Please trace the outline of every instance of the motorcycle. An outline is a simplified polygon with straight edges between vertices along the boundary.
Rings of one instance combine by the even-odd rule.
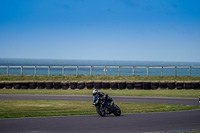
[[[199,104],[200,102],[200,95],[199,97]]]
[[[98,96],[94,96],[93,103],[93,104],[96,108],[97,113],[101,116],[103,117],[107,114],[111,114],[112,112],[115,116],[119,116],[121,115],[121,111],[119,107],[115,104],[111,105],[111,103],[106,101],[105,98],[100,97]]]

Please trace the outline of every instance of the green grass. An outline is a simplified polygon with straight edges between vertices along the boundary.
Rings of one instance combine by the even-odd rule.
[[[0,100],[0,118],[13,118],[32,117],[36,117],[57,116],[61,116],[82,115],[92,115],[97,114],[95,108],[92,104],[92,102],[84,101],[52,101],[38,100],[32,101],[26,100],[28,101],[20,100]],[[138,113],[159,112],[178,111],[187,110],[200,109],[200,107],[196,106],[173,105],[167,104],[160,104],[140,103],[124,103],[118,102],[120,103],[116,103],[121,109],[123,114],[124,113]]]
[[[111,96],[141,96],[160,97],[187,97],[196,98],[198,97],[200,93],[199,92],[200,90],[192,90],[194,89],[188,90],[168,90],[169,89],[163,90],[162,89],[156,90],[127,90],[129,89],[121,90],[112,90],[108,89],[110,90],[98,90],[105,93]],[[81,90],[69,90],[71,89],[66,90],[58,89],[60,90],[55,90],[39,89],[35,89],[33,90],[29,89],[25,90],[21,89],[0,89],[0,94],[33,94],[52,95],[92,95],[92,90],[85,89]]]
[[[200,133],[200,131],[190,131],[192,132],[189,131],[187,132],[182,132],[185,133]]]
[[[20,76],[14,75],[8,75],[10,76],[4,75],[0,75],[0,81],[89,81],[90,80],[95,81],[99,80],[106,81],[111,81],[115,80],[119,81],[200,81],[200,77],[196,77],[182,76],[184,77],[166,76],[163,77],[159,76],[148,76],[150,77],[144,76],[85,76],[81,75],[77,76],[32,76],[18,75]]]
[[[192,132],[188,131],[190,132],[182,132],[185,133],[200,133],[200,131],[190,131]]]

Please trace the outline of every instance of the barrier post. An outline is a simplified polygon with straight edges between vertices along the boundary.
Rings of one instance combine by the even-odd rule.
[[[189,75],[191,78],[191,65],[189,68]]]
[[[149,75],[149,71],[148,73],[149,67],[147,67],[147,76]]]
[[[162,65],[161,72],[161,77],[163,77],[163,67]]]
[[[134,65],[133,67],[133,77],[134,75]]]

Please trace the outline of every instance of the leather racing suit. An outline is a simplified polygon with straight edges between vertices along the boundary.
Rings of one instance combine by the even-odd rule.
[[[102,92],[98,92],[94,95],[93,96],[93,103],[94,105],[97,99],[95,98],[98,96],[104,99],[108,102],[112,104],[110,105],[114,105],[114,103],[113,99],[106,94],[105,94]]]

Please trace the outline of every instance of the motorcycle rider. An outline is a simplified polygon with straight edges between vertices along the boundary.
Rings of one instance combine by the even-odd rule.
[[[114,103],[113,99],[106,94],[102,93],[104,92],[99,92],[98,89],[94,89],[93,92],[93,105],[94,105],[96,101],[96,97],[97,95],[102,98],[106,100],[107,102],[111,103],[112,107],[114,104]]]

